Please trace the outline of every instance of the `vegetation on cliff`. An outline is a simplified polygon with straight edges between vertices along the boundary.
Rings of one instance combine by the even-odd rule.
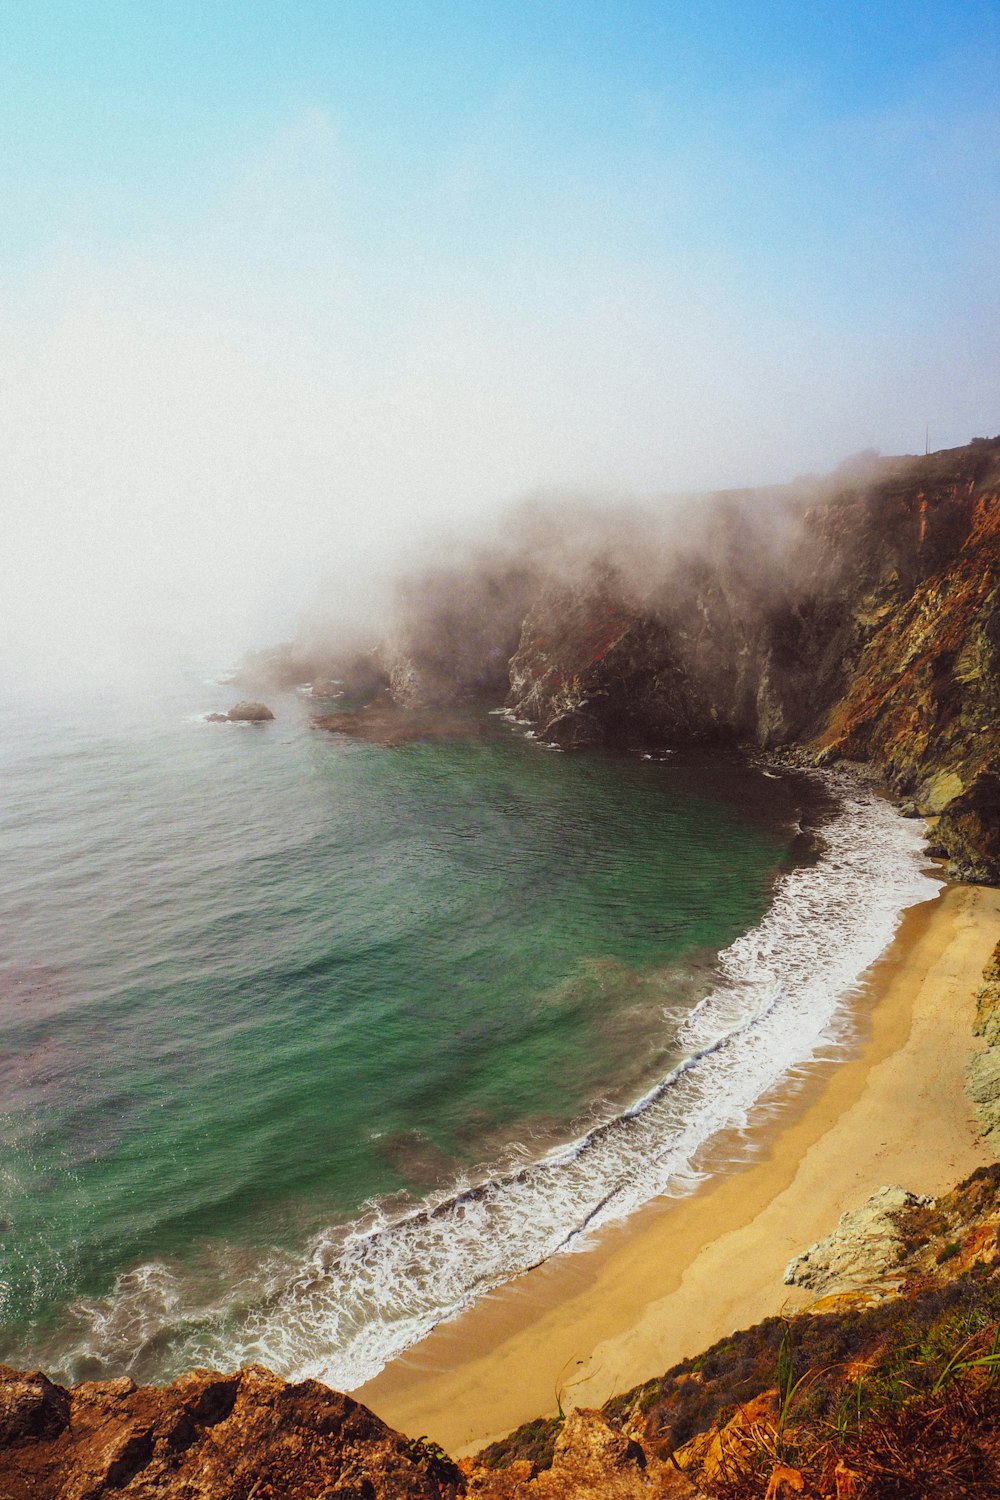
[[[601,1416],[652,1460],[673,1467],[690,1487],[666,1491],[740,1500],[795,1493],[818,1500],[918,1500],[922,1497],[992,1496],[1000,1491],[1000,1315],[1000,1167],[983,1168],[938,1202],[913,1199],[896,1208],[897,1251],[889,1265],[875,1246],[868,1284],[824,1297],[796,1319],[775,1317],[730,1337],[604,1405]],[[533,1422],[483,1451],[478,1465],[501,1472],[514,1467],[524,1496],[533,1494],[532,1474],[544,1473],[558,1447],[562,1422]],[[507,1492],[480,1479],[480,1493],[500,1496]]]

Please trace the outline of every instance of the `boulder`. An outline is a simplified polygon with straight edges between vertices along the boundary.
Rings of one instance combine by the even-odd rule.
[[[260,702],[245,700],[238,703],[227,713],[227,719],[232,722],[262,722],[274,719],[274,714],[267,706]]]
[[[813,1245],[790,1263],[784,1277],[786,1284],[801,1286],[817,1294],[829,1295],[878,1283],[898,1266],[907,1250],[899,1219],[900,1214],[909,1209],[933,1207],[934,1199],[913,1194],[898,1186],[886,1186],[870,1197],[860,1208],[843,1213],[833,1233]]]
[[[248,700],[239,702],[227,713],[215,712],[205,715],[206,722],[219,723],[250,722],[266,722],[274,719],[274,713],[263,703]]]

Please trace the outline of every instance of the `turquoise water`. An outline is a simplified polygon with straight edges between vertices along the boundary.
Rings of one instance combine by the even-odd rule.
[[[454,1183],[574,1138],[586,1122],[613,1115],[677,1061],[675,1028],[666,1022],[704,995],[714,955],[760,919],[793,845],[801,788],[722,761],[661,763],[547,752],[494,717],[476,716],[474,738],[388,749],[313,731],[302,699],[276,701],[277,722],[261,726],[208,726],[198,715],[227,701],[225,690],[188,682],[144,707],[111,700],[57,715],[10,712],[3,728],[0,917],[3,1293],[0,1357],[44,1356],[70,1369],[82,1311],[152,1262],[196,1288],[201,1301],[226,1295],[226,1277],[262,1285],[318,1235],[382,1204],[398,1210]]]

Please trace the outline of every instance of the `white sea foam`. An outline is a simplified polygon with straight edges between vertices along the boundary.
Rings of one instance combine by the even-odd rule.
[[[393,1357],[486,1292],[551,1255],[584,1248],[595,1230],[659,1194],[683,1196],[703,1177],[704,1147],[722,1132],[745,1130],[763,1095],[811,1061],[836,1052],[852,1036],[852,998],[865,971],[888,945],[904,909],[930,898],[941,886],[924,872],[922,825],[903,819],[875,793],[844,780],[835,784],[840,808],[824,828],[824,849],[815,863],[785,873],[764,920],[720,955],[716,987],[679,1025],[677,1041],[685,1060],[625,1112],[571,1144],[484,1183],[463,1185],[419,1211],[396,1217],[375,1205],[364,1220],[319,1236],[299,1262],[280,1256],[232,1286],[223,1303],[200,1307],[166,1267],[142,1268],[121,1279],[111,1298],[77,1308],[84,1332],[77,1350],[121,1366],[125,1330],[170,1343],[172,1368],[261,1361],[289,1377],[315,1376],[350,1390],[373,1376]],[[155,1289],[143,1313],[128,1304]]]

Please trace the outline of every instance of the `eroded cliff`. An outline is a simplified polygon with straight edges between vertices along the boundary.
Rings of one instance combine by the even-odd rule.
[[[412,737],[405,716],[500,700],[542,738],[568,749],[593,745],[661,750],[703,742],[727,743],[822,764],[837,760],[864,762],[915,811],[935,819],[934,845],[958,878],[1000,882],[1000,437],[921,457],[860,457],[825,479],[685,500],[646,509],[545,508],[517,513],[501,546],[468,551],[398,581],[393,612],[374,646],[336,650],[316,631],[248,663],[241,680],[256,686],[311,680],[333,684],[345,702],[320,725],[400,745]]]
[[[568,749],[589,746],[661,750],[703,742],[729,743],[818,763],[863,761],[915,811],[936,820],[934,844],[959,879],[1000,882],[1000,437],[920,457],[859,456],[827,477],[646,507],[540,506],[515,512],[502,544],[467,549],[397,580],[392,605],[368,646],[336,644],[314,623],[294,643],[248,658],[238,680],[255,689],[311,681],[344,704],[320,726],[400,744],[412,738],[405,715],[501,700],[540,737]]]
[[[531,607],[511,667],[510,709],[544,737],[565,745],[670,746],[721,738],[770,750],[796,747],[819,764],[841,759],[866,762],[920,813],[937,819],[934,841],[962,879],[1000,880],[1000,440],[917,459],[886,460],[805,500],[788,496],[782,531],[761,527],[753,493],[719,504],[693,550],[679,546],[666,562],[657,587],[639,598],[613,570],[598,570],[571,588],[551,584]]]

